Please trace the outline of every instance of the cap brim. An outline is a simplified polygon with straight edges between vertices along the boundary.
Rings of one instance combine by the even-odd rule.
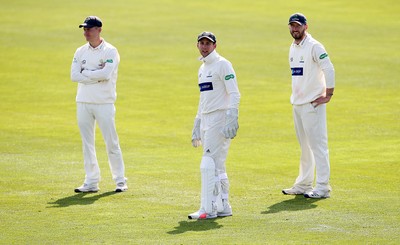
[[[294,23],[298,23],[300,25],[304,25],[304,24],[298,21],[292,21],[290,22],[289,23],[289,24]]]
[[[214,41],[211,37],[205,36],[201,36],[203,37],[198,38],[198,42],[199,41],[204,38],[208,39],[209,40],[214,43],[215,43],[215,39]]]
[[[85,28],[90,28],[94,27],[94,26],[86,24],[85,22],[84,24],[80,24],[79,27],[80,28],[84,27]]]

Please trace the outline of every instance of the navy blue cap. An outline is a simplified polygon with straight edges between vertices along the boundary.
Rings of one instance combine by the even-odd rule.
[[[83,28],[81,27],[87,28],[98,27],[102,27],[102,23],[101,19],[96,16],[89,16],[85,19],[84,23],[79,25],[79,28]]]
[[[295,22],[299,24],[300,25],[305,25],[307,24],[307,20],[306,18],[303,14],[299,13],[294,13],[296,14],[291,15],[289,19],[289,24],[293,22]]]
[[[198,35],[197,41],[199,41],[204,38],[206,38],[211,41],[211,42],[216,43],[216,39],[215,35],[211,32],[202,32],[202,33]]]

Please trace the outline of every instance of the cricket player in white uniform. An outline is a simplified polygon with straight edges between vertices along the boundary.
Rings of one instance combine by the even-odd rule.
[[[238,129],[238,110],[240,99],[240,95],[236,79],[236,75],[231,63],[216,52],[216,38],[214,34],[210,32],[202,32],[197,39],[197,46],[201,55],[200,59],[203,63],[198,72],[198,81],[200,92],[200,99],[197,114],[195,118],[192,134],[192,143],[194,147],[203,146],[203,154],[200,166],[201,174],[201,202],[200,209],[196,212],[189,215],[188,219],[206,219],[232,215],[232,210],[229,201],[229,181],[227,176],[225,163],[231,140],[235,137]]]
[[[302,13],[297,13],[290,16],[289,21],[289,29],[294,40],[290,48],[289,57],[289,62],[292,73],[292,88],[291,103],[293,106],[293,114],[296,133],[301,149],[301,156],[300,161],[299,174],[292,188],[282,190],[283,194],[299,195],[303,195],[307,198],[325,198],[330,197],[331,188],[329,184],[330,174],[330,167],[328,145],[326,114],[326,105],[332,98],[335,85],[335,73],[334,68],[323,45],[313,38],[307,31],[308,26],[306,17]],[[315,186],[313,188],[314,176],[314,170],[316,174]]]
[[[86,174],[83,185],[75,189],[75,192],[97,192],[99,189],[98,184],[100,180],[100,170],[96,156],[95,143],[95,125],[97,121],[105,142],[108,155],[109,165],[112,173],[112,177],[116,184],[115,192],[122,192],[128,189],[124,172],[124,165],[123,158],[115,125],[115,114],[116,88],[117,76],[120,59],[117,49],[99,36],[102,30],[102,22],[97,16],[90,16],[85,19],[83,24],[79,25],[79,29],[83,27],[85,37],[88,43],[78,48],[75,53],[71,67],[71,80],[78,83],[76,100],[77,104],[77,118],[82,140],[84,160],[84,166]]]

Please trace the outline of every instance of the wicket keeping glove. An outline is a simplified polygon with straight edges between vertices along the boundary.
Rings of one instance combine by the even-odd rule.
[[[193,147],[197,147],[201,145],[201,141],[200,128],[201,119],[196,117],[194,122],[194,126],[192,132],[192,143]]]
[[[226,116],[225,125],[222,131],[226,139],[232,139],[236,136],[238,128],[239,128],[238,121],[238,109],[234,108],[233,108],[226,110]]]

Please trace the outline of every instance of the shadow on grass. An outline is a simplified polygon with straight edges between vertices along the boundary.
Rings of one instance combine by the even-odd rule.
[[[57,200],[53,202],[49,202],[47,203],[54,206],[50,206],[47,208],[61,208],[76,205],[90,205],[101,198],[103,198],[112,195],[117,194],[117,193],[113,191],[109,191],[101,194],[87,193],[80,193],[67,197],[62,198]]]
[[[178,226],[174,227],[174,230],[166,232],[171,235],[181,234],[190,231],[196,231],[196,232],[200,231],[204,231],[216,229],[219,229],[223,227],[223,225],[218,224],[215,219],[206,219],[206,220],[186,221],[180,221]]]
[[[302,210],[313,209],[317,207],[317,204],[314,204],[318,201],[325,200],[323,199],[319,199],[305,198],[304,196],[300,195],[296,195],[294,199],[287,200],[274,204],[267,208],[269,209],[260,213],[263,214],[268,214],[277,213],[283,211],[298,211]]]

